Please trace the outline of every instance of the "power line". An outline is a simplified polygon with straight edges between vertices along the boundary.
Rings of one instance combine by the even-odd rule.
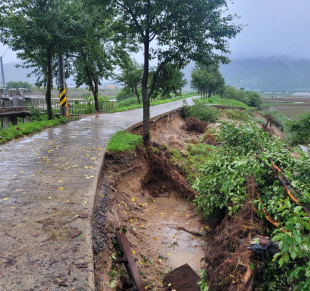
[[[2,57],[3,58],[6,53],[8,49],[8,46]]]

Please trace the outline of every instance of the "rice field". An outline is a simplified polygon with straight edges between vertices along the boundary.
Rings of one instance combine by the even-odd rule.
[[[305,97],[295,96],[274,96],[273,98],[268,96],[268,97],[263,95],[263,108],[277,111],[281,113],[290,119],[294,120],[298,120],[301,116],[310,113],[310,96]]]

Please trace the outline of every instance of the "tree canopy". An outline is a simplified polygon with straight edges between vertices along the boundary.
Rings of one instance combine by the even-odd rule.
[[[187,81],[184,77],[184,73],[178,69],[171,63],[166,63],[163,67],[159,74],[158,74],[154,92],[153,97],[154,98],[156,98],[159,94],[163,98],[170,98],[170,94],[172,93],[176,96],[182,95],[181,94],[182,88],[186,86],[187,85]],[[150,77],[151,79],[149,83],[152,84],[152,78],[154,77],[156,70],[152,71],[151,72]]]
[[[224,63],[228,63],[228,59],[226,55],[229,53],[228,44],[228,40],[234,37],[241,31],[241,27],[231,23],[236,16],[223,13],[227,8],[227,2],[224,0],[216,0],[212,1],[204,0],[167,0],[128,0],[124,1],[118,0],[98,0],[95,5],[101,4],[103,8],[110,4],[111,9],[118,9],[118,13],[122,19],[124,24],[129,25],[125,35],[129,35],[133,38],[137,37],[139,42],[143,47],[144,55],[142,85],[143,115],[143,139],[147,144],[150,139],[149,126],[150,110],[150,98],[153,96],[158,76],[166,64],[170,63],[178,69],[181,69],[191,60],[205,64],[211,64],[217,61]],[[151,83],[149,78],[150,70],[150,60],[155,60],[157,64]]]
[[[133,93],[136,95],[139,105],[140,103],[140,96],[139,89],[141,88],[142,82],[143,66],[133,59],[128,59],[121,64],[121,73],[114,76],[114,80],[117,82],[122,83],[124,86],[124,91]]]
[[[192,71],[191,75],[192,79],[191,80],[191,84],[192,88],[196,89],[201,92],[201,96],[207,97],[206,96],[207,93],[209,98],[210,98],[212,93],[221,91],[225,84],[225,81],[219,70],[219,68],[218,64],[213,64],[208,66],[201,64],[197,63],[194,70]]]
[[[116,14],[107,9],[99,11],[96,7],[84,3],[84,9],[82,15],[79,19],[84,28],[83,35],[80,35],[76,40],[76,47],[73,56],[73,63],[74,71],[76,76],[75,79],[77,87],[78,87],[84,84],[92,91],[95,102],[95,110],[99,112],[99,102],[98,98],[99,86],[103,78],[107,79],[112,76],[114,70],[117,65],[122,65],[127,62],[129,57],[127,52],[136,52],[137,48],[135,44],[135,40],[124,36],[119,33],[118,29],[126,29],[126,26],[120,24]]]
[[[14,1],[14,7],[11,0],[4,0],[4,12],[2,13],[3,29],[1,32],[1,37],[2,41],[14,50],[18,51],[17,56],[24,61],[22,66],[28,68],[33,68],[32,74],[35,74],[38,78],[36,84],[38,86],[44,85],[46,88],[45,96],[47,104],[48,117],[52,119],[51,94],[51,90],[53,86],[53,78],[57,73],[57,58],[59,54],[64,54],[70,51],[71,46],[74,44],[74,40],[79,34],[83,27],[77,22],[73,20],[74,11],[78,11],[78,3],[65,0],[58,1],[42,0],[38,0],[30,2],[19,0]]]

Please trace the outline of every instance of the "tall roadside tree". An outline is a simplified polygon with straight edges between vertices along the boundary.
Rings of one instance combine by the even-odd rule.
[[[171,93],[174,93],[175,97],[179,95],[181,95],[182,88],[187,85],[187,81],[184,77],[184,73],[182,72],[178,69],[174,65],[170,63],[166,63],[163,67],[162,69],[159,73],[156,78],[157,78],[153,95],[152,97],[155,98],[160,95],[162,99],[163,98],[169,98],[171,97]],[[149,80],[149,84],[152,85],[152,78],[154,78],[157,71],[156,69],[155,69],[150,72],[150,76],[151,80]]]
[[[225,81],[219,70],[219,68],[218,64],[212,64],[208,66],[198,63],[195,67],[191,74],[192,79],[191,80],[191,84],[192,88],[197,89],[201,92],[201,96],[207,97],[205,96],[207,95],[209,99],[210,98],[212,93],[219,92],[223,89],[225,85]]]
[[[45,95],[47,106],[48,118],[52,119],[51,90],[53,86],[53,76],[57,68],[57,55],[68,52],[74,38],[79,34],[80,28],[77,22],[72,19],[74,15],[74,9],[78,7],[68,0],[61,0],[57,1],[51,0],[36,0],[30,1],[18,0],[14,1],[15,6],[11,6],[12,0],[2,0],[6,11],[2,13],[3,17],[3,30],[1,30],[1,36],[4,43],[9,45],[13,50],[18,51],[17,56],[24,61],[23,67],[29,68],[33,68],[32,74],[38,75],[36,86],[45,86],[46,90]]]
[[[205,97],[208,89],[209,83],[210,75],[207,71],[196,66],[194,70],[191,73],[191,86],[193,89],[197,89],[200,94],[201,94],[201,98]]]
[[[83,34],[79,36],[76,40],[75,52],[73,54],[73,65],[76,76],[75,79],[77,87],[85,84],[91,90],[94,97],[96,112],[100,111],[98,95],[99,87],[103,78],[107,79],[113,75],[114,68],[118,65],[122,65],[129,57],[127,52],[136,52],[137,48],[133,39],[126,38],[122,37],[118,30],[126,27],[120,24],[117,16],[110,10],[99,10],[93,6],[88,5],[88,3],[84,2],[78,18],[83,29]]]
[[[216,61],[220,61],[224,63],[228,63],[228,58],[222,54],[229,54],[228,45],[228,39],[235,37],[237,33],[241,31],[241,27],[233,24],[232,22],[235,16],[225,13],[227,6],[227,1],[223,0],[122,0],[97,0],[96,4],[110,5],[112,10],[118,8],[118,12],[125,25],[129,25],[125,35],[131,35],[133,38],[137,36],[140,44],[142,44],[144,53],[142,84],[143,116],[143,138],[146,145],[150,140],[150,100],[153,95],[158,76],[165,64],[172,63],[176,68],[181,69],[191,60],[205,64],[210,64]],[[155,60],[157,64],[151,83],[149,85],[150,64],[150,60]]]
[[[124,86],[124,90],[129,93],[130,92],[134,93],[137,97],[138,102],[140,105],[140,99],[139,88],[140,90],[142,84],[143,66],[133,59],[124,60],[124,61],[121,65],[120,63],[121,70],[120,74],[116,74],[114,77],[115,81],[123,84]]]

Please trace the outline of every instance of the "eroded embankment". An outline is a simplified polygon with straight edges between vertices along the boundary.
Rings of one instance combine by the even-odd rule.
[[[114,241],[116,231],[125,231],[134,257],[143,280],[150,290],[160,290],[163,286],[163,276],[170,270],[187,263],[197,272],[202,268],[200,263],[205,254],[205,241],[206,225],[201,221],[201,217],[195,212],[191,200],[195,194],[179,171],[169,162],[169,153],[158,144],[166,144],[181,151],[185,148],[186,142],[197,139],[199,133],[193,132],[188,132],[182,128],[185,123],[178,112],[162,118],[151,124],[152,140],[156,141],[148,150],[139,149],[135,152],[119,153],[107,153],[102,176],[99,184],[93,226],[93,231],[95,262],[95,274],[97,290],[111,290],[111,286],[115,286],[115,290],[123,290],[132,286],[125,270],[123,277],[119,265],[113,265],[113,260],[118,256]],[[137,134],[141,129],[136,128],[132,131]]]

